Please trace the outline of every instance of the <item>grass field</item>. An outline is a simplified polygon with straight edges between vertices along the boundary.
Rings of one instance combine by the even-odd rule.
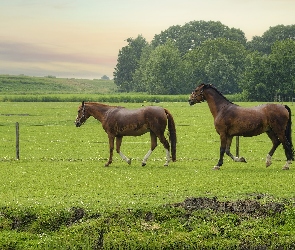
[[[79,103],[68,102],[58,103],[43,102],[31,103],[15,103],[3,102],[0,107],[0,139],[1,143],[0,160],[0,248],[7,249],[88,249],[110,248],[133,249],[177,249],[185,247],[190,248],[224,248],[232,249],[263,246],[275,249],[280,246],[294,248],[295,235],[290,228],[295,225],[295,210],[293,206],[295,185],[294,178],[295,165],[288,171],[280,170],[286,161],[281,145],[277,150],[273,158],[273,164],[269,168],[265,168],[265,157],[271,147],[271,143],[266,135],[250,138],[240,138],[240,155],[244,156],[248,163],[235,163],[226,156],[221,171],[213,171],[212,167],[217,163],[219,154],[219,137],[213,128],[213,119],[206,103],[199,104],[191,107],[186,103],[156,103],[171,111],[175,118],[178,139],[177,150],[177,161],[164,168],[165,154],[162,145],[158,145],[149,160],[146,167],[141,167],[142,158],[149,149],[149,134],[139,137],[124,137],[121,149],[128,156],[132,158],[132,165],[127,165],[116,153],[113,163],[110,167],[104,167],[108,154],[107,136],[97,121],[91,118],[81,128],[76,128],[74,124]],[[216,197],[221,202],[258,199],[261,204],[276,202],[288,208],[284,213],[273,217],[254,217],[231,213],[215,213],[212,209],[192,212],[178,208],[167,208],[167,204],[181,203],[189,197]],[[15,122],[20,123],[20,160],[15,160]],[[118,103],[133,109],[147,103]],[[252,106],[258,103],[240,103],[241,106]],[[288,103],[294,115],[295,107]],[[235,153],[235,142],[231,149]]]

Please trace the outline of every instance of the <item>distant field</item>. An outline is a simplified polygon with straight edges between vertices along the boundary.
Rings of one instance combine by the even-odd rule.
[[[175,95],[171,96],[159,95],[150,95],[143,93],[123,93],[117,92],[117,86],[115,85],[113,80],[98,80],[76,79],[44,77],[12,76],[6,75],[0,75],[0,102],[80,102],[83,100],[87,101],[110,102],[114,103],[119,102],[125,102],[123,103],[131,102],[142,103],[140,102],[150,103],[162,101],[167,102],[186,102],[188,95]]]
[[[113,81],[114,80],[104,80],[98,79],[90,80],[86,79],[66,78],[42,77],[16,76],[4,75],[0,75],[0,95],[7,94],[11,95],[16,94],[20,95],[25,94],[71,94],[69,93],[78,94],[103,94],[110,93],[114,92],[117,88]]]

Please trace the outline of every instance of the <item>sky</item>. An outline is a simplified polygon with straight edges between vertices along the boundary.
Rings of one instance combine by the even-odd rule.
[[[230,28],[242,29],[247,39],[251,40],[253,36],[260,36],[271,27],[278,25],[294,25],[295,0],[147,0],[28,0],[0,0],[0,74],[39,76],[52,76],[68,78],[100,79],[104,74],[113,79],[113,73],[116,66],[119,50],[128,44],[125,40],[142,35],[149,43],[157,33],[158,34],[174,25],[183,25],[191,21],[219,21]]]

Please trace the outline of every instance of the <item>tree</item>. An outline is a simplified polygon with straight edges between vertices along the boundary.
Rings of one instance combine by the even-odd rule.
[[[271,62],[271,68],[274,73],[275,71],[274,80],[276,82],[277,90],[277,94],[285,98],[293,97],[294,93],[295,83],[295,41],[291,40],[292,39],[288,39],[283,41],[278,41],[273,44],[271,53],[269,57]]]
[[[148,45],[147,46],[143,48],[141,56],[139,61],[138,66],[135,71],[132,78],[133,78],[132,86],[134,87],[134,91],[137,92],[147,92],[147,90],[149,82],[147,70],[148,69],[147,66],[150,56],[153,50],[152,46]]]
[[[104,75],[100,78],[103,80],[109,80],[110,78],[108,76]]]
[[[114,78],[114,83],[118,86],[121,91],[127,91],[125,92],[133,91],[134,87],[135,86],[132,86],[133,75],[138,65],[141,55],[141,53],[144,47],[148,44],[145,38],[143,38],[140,34],[136,39],[130,38],[127,39],[128,45],[122,48],[119,52],[117,63],[115,70],[113,74]]]
[[[235,70],[235,66],[234,65],[230,63],[229,59],[225,54],[219,53],[218,53],[214,59],[212,56],[205,67],[205,72],[208,77],[208,81],[212,83],[217,86],[219,90],[225,94],[237,93],[239,91],[238,87],[238,83],[236,78],[239,78],[239,76]]]
[[[189,52],[185,57],[187,74],[191,76],[187,81],[192,85],[200,82],[211,83],[215,85],[225,94],[235,93],[239,92],[239,85],[238,83],[244,70],[245,57],[247,53],[244,46],[238,42],[229,40],[223,38],[219,38],[214,40],[208,40],[204,42],[197,48]]]
[[[243,90],[243,93],[246,99],[250,101],[271,101],[276,93],[276,89],[272,80],[270,69],[270,62],[268,56],[263,54],[256,51],[247,55],[245,63],[245,69],[243,78],[241,82],[241,86]]]
[[[181,56],[179,51],[176,47],[174,41],[168,40],[165,45],[160,45],[151,52],[149,58],[146,62],[146,68],[142,71],[145,77],[146,88],[149,94],[177,94],[182,93],[183,88],[182,79],[183,70],[182,69],[182,63]]]
[[[286,26],[282,25],[272,27],[260,37],[256,36],[251,42],[247,42],[244,34],[241,30],[227,27],[219,22],[192,21],[182,26],[178,25],[172,26],[155,36],[149,45],[142,36],[127,39],[128,44],[119,51],[118,60],[114,74],[114,81],[121,91],[132,91],[147,92],[153,94],[170,94],[189,93],[199,82],[212,83],[223,93],[228,94],[239,93],[242,89],[244,100],[271,101],[276,94],[286,98],[294,96],[295,82],[294,56],[295,50],[294,44],[295,38],[295,25]]]
[[[159,34],[154,36],[154,38],[151,43],[155,47],[165,44],[169,40],[174,41],[181,54],[183,55],[201,45],[205,41],[211,39],[224,38],[232,41],[236,41],[246,46],[246,40],[244,32],[238,29],[228,27],[224,25],[220,22],[210,21],[192,21],[182,26],[178,25],[169,27],[167,30],[163,31]]]
[[[282,41],[277,41],[272,47],[270,55],[263,55],[262,53],[256,52],[249,54],[247,58],[243,81],[243,85],[244,93],[250,101],[270,101],[274,100],[276,96],[280,96],[283,98],[293,97],[295,84],[295,67],[294,63],[295,59],[295,41],[289,39]]]
[[[288,39],[295,40],[295,25],[285,25],[287,26],[281,25],[276,25],[278,26],[270,27],[266,32],[265,31],[261,37],[257,36],[253,37],[252,41],[248,42],[247,43],[247,49],[253,52],[253,51],[257,51],[261,52],[265,54],[270,54],[272,45],[277,41],[282,41]]]

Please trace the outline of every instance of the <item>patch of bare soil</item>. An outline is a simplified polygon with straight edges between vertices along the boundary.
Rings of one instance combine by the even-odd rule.
[[[182,207],[187,210],[190,211],[205,209],[210,209],[214,211],[219,212],[232,213],[241,215],[258,217],[273,216],[276,214],[282,213],[285,209],[285,205],[283,203],[273,202],[262,203],[256,200],[248,199],[244,200],[230,201],[220,201],[215,197],[211,198],[205,197],[200,197],[196,198],[192,197],[184,200],[184,202],[175,204],[172,206],[178,207]]]

